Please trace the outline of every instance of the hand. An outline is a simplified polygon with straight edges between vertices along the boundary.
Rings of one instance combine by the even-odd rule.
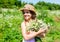
[[[41,33],[41,34],[36,35],[41,38],[44,38],[45,37],[45,33]]]
[[[45,35],[48,29],[46,29],[40,28],[39,32],[41,33],[37,35],[37,36],[42,38],[46,36]]]
[[[38,32],[41,33],[45,32],[46,30],[47,29],[40,28]]]

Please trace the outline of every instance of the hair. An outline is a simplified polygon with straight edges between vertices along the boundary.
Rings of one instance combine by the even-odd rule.
[[[36,13],[32,11],[29,12],[33,15],[32,16],[31,18],[34,20],[36,17]]]

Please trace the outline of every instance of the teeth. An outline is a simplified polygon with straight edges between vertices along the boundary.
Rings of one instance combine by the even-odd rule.
[[[26,16],[24,17],[29,17],[27,16]]]

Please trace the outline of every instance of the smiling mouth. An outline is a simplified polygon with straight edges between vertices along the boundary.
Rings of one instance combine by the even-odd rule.
[[[25,18],[28,18],[28,16],[25,16]]]
[[[30,17],[28,15],[24,17]]]

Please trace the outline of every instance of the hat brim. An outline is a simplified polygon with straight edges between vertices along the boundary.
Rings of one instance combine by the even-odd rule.
[[[22,8],[19,10],[23,12],[24,10],[28,10],[34,12],[35,15],[36,13],[36,12],[32,10],[23,8]]]

